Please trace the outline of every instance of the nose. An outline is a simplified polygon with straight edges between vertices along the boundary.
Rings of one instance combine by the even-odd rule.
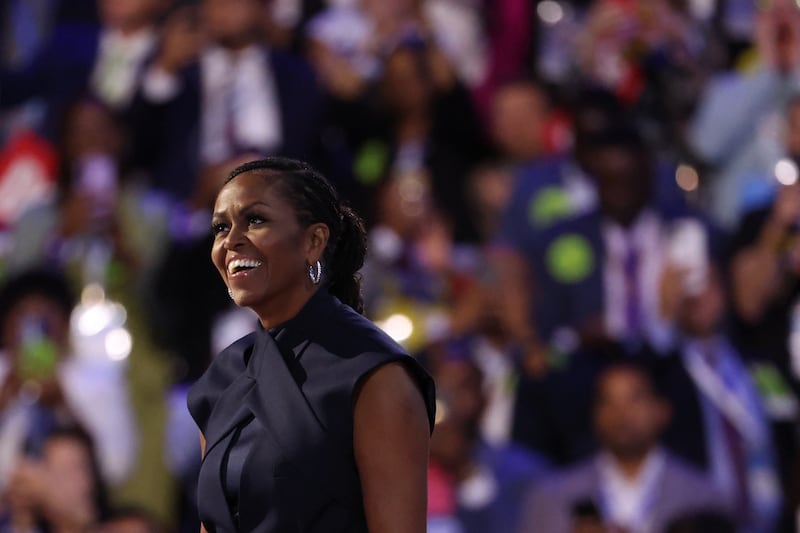
[[[233,250],[239,246],[244,242],[245,237],[238,224],[232,224],[225,237],[223,244],[224,247],[229,250]]]

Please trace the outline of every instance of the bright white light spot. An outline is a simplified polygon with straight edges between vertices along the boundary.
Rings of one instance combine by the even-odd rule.
[[[127,314],[125,309],[120,304],[106,301],[102,301],[89,304],[80,304],[74,309],[72,318],[73,326],[81,336],[90,337],[98,334],[108,329],[121,326],[125,322]]]
[[[83,308],[78,311],[77,324],[77,328],[79,333],[84,336],[92,336],[97,334],[104,330],[110,323],[113,317],[112,309],[108,306],[100,304],[95,304]]]
[[[782,159],[775,165],[775,175],[777,180],[783,185],[789,186],[795,184],[798,180],[798,167],[791,159]]]
[[[129,332],[123,328],[117,328],[110,331],[105,337],[105,348],[109,358],[116,361],[120,361],[126,359],[130,353],[132,348],[132,338]]]
[[[537,5],[537,13],[539,17],[545,24],[554,25],[561,21],[564,15],[563,9],[559,3],[553,0],[544,0]]]
[[[391,338],[398,342],[402,342],[408,339],[413,334],[413,325],[411,320],[405,315],[397,313],[390,316],[386,319],[378,323],[379,327],[385,331]]]
[[[691,165],[682,164],[677,167],[675,178],[678,185],[682,190],[689,192],[695,191],[699,185],[699,176],[696,170]]]

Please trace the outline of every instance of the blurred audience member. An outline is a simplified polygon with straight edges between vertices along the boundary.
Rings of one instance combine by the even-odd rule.
[[[99,462],[105,481],[118,485],[130,472],[136,458],[137,438],[124,375],[124,365],[114,361],[71,351],[70,318],[74,302],[65,280],[59,275],[43,271],[29,271],[7,280],[0,291],[0,332],[4,353],[0,361],[0,411],[3,415],[0,427],[0,486],[7,487],[17,457],[24,453],[36,455],[41,453],[49,432],[55,427],[67,423],[79,423],[88,430],[97,444]]]
[[[484,20],[488,52],[485,76],[481,84],[472,91],[479,111],[482,117],[486,117],[489,113],[490,102],[496,89],[508,80],[530,74],[530,52],[535,39],[536,31],[532,24],[533,14],[533,5],[524,0],[500,0],[493,2],[490,9],[484,5]]]
[[[187,5],[176,11],[165,24],[162,45],[145,73],[140,92],[135,101],[132,120],[138,163],[153,172],[156,186],[181,201],[188,201],[193,209],[209,209],[225,175],[220,166],[227,168],[241,154],[280,154],[307,159],[314,146],[320,112],[318,91],[311,69],[299,59],[265,46],[262,33],[267,7],[263,0],[204,0],[196,6]]]
[[[486,25],[483,20],[487,11],[491,11],[506,6],[488,6],[477,0],[427,0],[418,3],[424,16],[425,25],[429,28],[431,38],[453,67],[458,78],[470,89],[478,87],[487,80],[490,63],[490,43],[488,38]],[[507,29],[515,29],[513,25]]]
[[[64,267],[73,264],[81,275],[81,282],[103,281],[111,258],[118,259],[132,270],[145,266],[148,258],[156,255],[163,240],[157,228],[159,217],[153,216],[146,220],[148,242],[143,244],[141,230],[126,231],[132,226],[123,227],[123,193],[130,184],[122,162],[124,135],[119,123],[105,105],[93,100],[77,100],[67,111],[61,138],[59,168],[58,194],[52,201],[40,204],[23,214],[13,227],[12,235],[15,253],[8,258],[7,265],[11,272],[49,262]]]
[[[800,219],[800,185],[794,184],[787,186],[781,186],[774,201],[767,207],[750,212],[745,216],[733,238],[731,263],[732,297],[734,306],[736,339],[744,351],[754,357],[772,362],[797,392],[800,369],[797,364],[797,343],[792,343],[797,302],[800,295],[800,241],[797,234],[797,224]]]
[[[22,458],[18,460],[5,494],[7,505],[7,531],[51,531],[55,533],[78,533],[86,531],[105,518],[108,511],[107,497],[97,464],[92,441],[88,434],[78,428],[56,428],[46,437],[40,458]]]
[[[507,297],[516,301],[517,311],[507,317],[518,324],[511,331],[523,331],[532,372],[541,373],[545,364],[543,347],[566,343],[571,346],[556,349],[570,351],[577,344],[589,345],[610,340],[622,342],[635,352],[645,341],[659,350],[669,349],[671,341],[671,325],[661,316],[659,286],[676,218],[670,210],[662,207],[655,192],[657,168],[651,153],[635,129],[618,124],[593,142],[586,159],[596,191],[598,205],[581,215],[567,218],[538,233],[515,230],[518,240],[514,277],[508,280]],[[532,279],[533,292],[525,288],[525,275]],[[503,267],[508,272],[513,264],[507,261]],[[551,206],[547,214],[561,213]],[[536,320],[520,318],[529,317],[532,311]]]
[[[781,488],[778,472],[788,472],[795,454],[791,428],[788,433],[789,456],[780,470],[773,444],[773,427],[763,399],[756,380],[752,377],[750,367],[756,372],[757,365],[748,365],[722,330],[726,300],[719,274],[706,259],[705,272],[673,271],[664,292],[670,293],[675,320],[680,334],[680,344],[674,356],[659,361],[662,366],[660,375],[676,414],[664,441],[676,452],[705,470],[733,509],[742,532],[756,532],[774,531],[781,508]]]
[[[83,93],[89,92],[114,110],[125,111],[137,88],[144,63],[155,51],[157,44],[156,20],[168,5],[169,0],[98,0],[99,27],[84,21],[65,21],[56,26],[51,37],[27,63],[10,70],[0,69],[0,85],[4,88],[0,95],[0,109],[19,105],[34,98],[42,98],[48,109],[44,124],[34,124],[52,137],[67,106]]]
[[[473,214],[480,243],[489,243],[498,234],[503,215],[512,197],[513,189],[513,177],[509,168],[505,164],[488,162],[480,165],[470,174],[467,188],[468,204]]]
[[[102,26],[99,38],[97,52],[92,69],[90,84],[91,91],[106,105],[115,110],[126,109],[136,92],[145,62],[155,53],[158,43],[156,23],[158,19],[173,0],[98,0],[98,8]]]
[[[433,367],[439,360],[458,357],[475,365],[482,376],[482,395],[484,403],[480,420],[480,438],[490,446],[501,447],[511,442],[517,390],[520,374],[518,352],[500,317],[501,301],[498,293],[495,289],[496,280],[491,279],[491,273],[486,273],[483,278],[479,278],[470,289],[469,306],[473,308],[473,323],[461,336],[447,338],[438,345],[429,346],[420,356],[429,358]]]
[[[491,135],[501,161],[511,166],[530,163],[545,153],[545,128],[550,112],[548,99],[543,89],[533,81],[520,79],[500,85],[492,95],[489,118]]]
[[[590,4],[580,32],[576,38],[573,59],[578,72],[584,79],[612,90],[622,101],[631,106],[665,148],[681,147],[682,123],[688,116],[698,95],[703,77],[701,66],[702,54],[706,49],[703,32],[680,4],[669,0],[597,0]]]
[[[517,527],[523,497],[534,483],[543,476],[547,469],[545,462],[540,458],[510,444],[494,445],[485,442],[480,436],[480,420],[485,404],[481,372],[475,364],[468,360],[446,359],[434,365],[441,412],[431,444],[431,475],[434,481],[443,481],[449,485],[455,501],[451,512],[463,532],[514,531]],[[432,509],[433,518],[437,518],[437,510]]]
[[[406,195],[413,194],[422,187],[430,187],[435,202],[452,224],[457,241],[472,241],[476,238],[473,219],[466,206],[466,183],[469,172],[486,153],[484,137],[469,95],[436,48],[423,41],[413,40],[402,43],[387,56],[379,86],[382,111],[369,134],[354,147],[354,177],[365,186],[367,194],[374,190],[374,185],[387,180],[396,180]]]
[[[360,87],[377,79],[381,74],[383,57],[406,38],[419,35],[421,23],[420,2],[413,0],[356,0],[352,2],[333,2],[309,21],[306,30],[310,48],[310,57],[325,86],[335,94],[343,94],[345,86]]]
[[[432,206],[431,192],[423,181],[420,190],[413,194],[396,181],[389,181],[382,186],[378,200],[380,217],[368,236],[370,251],[363,269],[363,289],[366,315],[376,321],[411,352],[451,336],[459,336],[471,332],[476,325],[480,314],[480,298],[475,289],[475,269],[479,259],[472,249],[456,245],[453,241],[452,225]],[[397,317],[410,328],[395,329]]]
[[[519,531],[526,532],[567,533],[578,531],[625,531],[631,533],[649,532],[661,533],[671,520],[691,510],[726,509],[725,501],[708,480],[659,446],[659,435],[666,425],[670,415],[668,404],[659,395],[648,372],[639,366],[624,364],[611,367],[601,374],[596,385],[594,427],[603,448],[592,459],[540,483],[532,492]]]
[[[798,69],[800,65],[800,11],[792,0],[774,0],[756,11],[752,40],[756,47],[757,67],[753,72],[730,72],[719,76],[709,82],[692,124],[689,140],[699,156],[715,169],[709,196],[711,212],[719,221],[729,227],[735,226],[742,212],[741,198],[743,186],[754,176],[771,176],[775,174],[778,161],[785,156],[781,136],[782,115],[788,101],[798,88]]]

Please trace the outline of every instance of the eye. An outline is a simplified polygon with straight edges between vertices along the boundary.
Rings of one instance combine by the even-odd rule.
[[[247,217],[247,221],[248,225],[257,225],[266,222],[266,220],[263,216],[252,214],[254,215],[248,215]]]
[[[211,228],[212,230],[213,235],[217,235],[225,231],[227,231],[228,227],[228,225],[224,223],[214,223]]]

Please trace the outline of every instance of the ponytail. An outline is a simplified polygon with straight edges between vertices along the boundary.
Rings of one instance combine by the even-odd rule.
[[[341,226],[338,242],[328,244],[334,247],[328,270],[330,274],[327,285],[329,292],[359,313],[363,313],[363,301],[360,284],[361,278],[359,271],[364,263],[367,245],[367,237],[363,221],[349,206],[340,206]]]

